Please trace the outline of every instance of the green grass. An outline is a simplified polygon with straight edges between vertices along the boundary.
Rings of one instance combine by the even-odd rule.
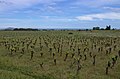
[[[113,68],[109,68],[109,73],[107,76],[105,73],[105,69],[107,65],[107,61],[111,61],[111,57],[114,55],[118,55],[118,53],[120,46],[120,31],[0,31],[0,79],[120,79],[120,58],[118,58],[117,62]],[[74,61],[74,59],[70,57],[72,53],[75,52],[75,57],[78,58],[77,50],[79,47],[81,50],[82,59],[80,61],[80,65],[81,63],[82,67],[78,74],[76,74],[77,70],[77,63],[73,64],[72,68],[70,66]],[[14,46],[18,46],[20,50],[19,50],[15,53],[14,51],[12,56],[11,54],[10,56],[10,52],[9,50],[5,48],[5,43],[1,42],[6,42],[7,40],[9,44]],[[50,57],[49,48],[53,48],[52,53],[54,52],[55,53],[55,57],[57,61],[57,65],[54,65],[52,54]],[[55,42],[55,47],[58,48],[59,44],[63,46],[62,53],[62,57],[54,48],[54,44]],[[93,59],[89,55],[90,52],[92,52],[92,56],[96,54],[96,65],[94,66],[92,65]],[[30,60],[31,53],[30,50],[33,50],[35,51],[34,55],[32,60]],[[105,54],[108,49],[108,48],[112,48],[112,52],[111,53],[107,55]],[[69,53],[66,61],[64,61],[65,55],[67,51]],[[21,52],[23,47],[25,47],[25,51],[23,55],[19,52]],[[37,40],[35,44],[35,48],[32,49],[30,46],[34,44],[35,40]],[[29,43],[29,41],[32,41],[28,49],[26,47],[27,43]],[[103,47],[103,51],[98,52],[98,48],[101,48],[99,47]],[[43,48],[41,52],[40,50],[39,42],[43,47]],[[84,54],[88,55],[86,60],[84,60]],[[42,51],[44,57],[39,56]],[[97,45],[95,46],[97,47],[92,49],[92,45]],[[43,61],[43,67],[42,69],[40,65]],[[105,46],[106,44],[110,44],[110,46],[106,47]],[[74,33],[70,36],[69,34],[70,32]],[[88,48],[89,50],[84,51],[85,48]],[[24,40],[25,44],[23,46],[22,43]],[[45,43],[46,41],[48,44],[48,48]],[[117,46],[114,51],[114,49],[115,44]],[[72,45],[72,49],[70,49],[70,45]],[[39,38],[39,36],[41,38],[41,42]],[[71,50],[75,48],[75,51]]]

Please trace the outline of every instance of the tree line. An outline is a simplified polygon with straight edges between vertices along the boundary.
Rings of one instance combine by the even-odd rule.
[[[115,29],[111,29],[111,25],[107,25],[109,26],[106,26],[106,28],[94,27],[93,26],[93,30],[113,30]]]
[[[17,28],[13,29],[13,31],[38,31],[38,29],[26,28]]]

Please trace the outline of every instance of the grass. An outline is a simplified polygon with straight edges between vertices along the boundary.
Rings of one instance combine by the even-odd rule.
[[[109,69],[109,73],[107,76],[105,73],[105,69],[107,65],[107,61],[111,61],[111,57],[114,55],[117,55],[120,45],[120,31],[0,31],[0,42],[3,42],[8,41],[10,44],[15,46],[18,45],[20,49],[15,53],[14,51],[13,55],[9,55],[10,51],[5,48],[4,43],[0,43],[0,79],[120,79],[120,58],[118,58],[117,62],[114,67]],[[80,65],[81,63],[82,67],[78,74],[76,74],[77,70],[77,61],[71,68],[70,66],[74,61],[73,57],[72,59],[71,57],[71,53],[75,52],[75,55],[76,59],[79,58],[77,51],[78,48],[82,49],[81,50],[82,59],[80,61]],[[32,46],[36,39],[37,39],[34,50],[35,52],[32,60],[30,60],[31,53],[30,52],[31,49],[29,45],[28,51],[26,48],[26,44],[31,40],[33,42],[29,44]],[[55,57],[57,61],[57,65],[54,65],[54,59],[51,54],[51,56],[50,57],[49,49],[51,46],[52,50],[53,48],[52,53],[54,52],[55,53]],[[62,52],[62,56],[60,56],[60,52],[59,54],[55,48],[54,50],[54,42],[56,48],[59,47],[59,44],[64,46],[63,47]],[[90,52],[92,52],[92,56],[96,54],[96,65],[94,66],[92,65],[93,59],[89,55]],[[110,54],[106,55],[106,50],[111,47],[112,48],[112,52]],[[25,51],[23,55],[20,54],[22,47],[25,47]],[[69,53],[66,61],[64,61],[65,55],[67,51]],[[103,51],[98,52],[98,48],[101,48],[99,47],[103,47]],[[43,48],[41,52],[40,50],[39,42],[43,47]],[[84,54],[88,55],[86,60],[84,60]],[[22,41],[26,42],[24,46],[22,46]],[[96,44],[96,48],[92,48],[92,45]],[[42,51],[44,57],[39,56]],[[43,61],[43,67],[42,69],[40,65]],[[114,51],[114,45],[117,45],[117,47]],[[105,46],[106,44],[110,44],[110,46],[106,47]],[[89,50],[84,51],[85,48],[88,48]],[[48,48],[45,43],[46,41],[48,44]],[[70,45],[72,45],[72,49],[70,49]],[[69,34],[70,32],[74,33],[70,35]],[[75,51],[71,50],[75,48]],[[39,38],[40,36],[41,40]],[[116,41],[115,42],[115,43],[112,42]]]

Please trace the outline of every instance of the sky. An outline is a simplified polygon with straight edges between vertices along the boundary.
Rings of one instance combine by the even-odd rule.
[[[21,27],[30,28],[81,28],[91,28],[97,26],[104,28],[106,25],[110,25],[114,28],[120,29],[120,0],[0,0],[0,28],[12,27],[16,27],[21,28]]]

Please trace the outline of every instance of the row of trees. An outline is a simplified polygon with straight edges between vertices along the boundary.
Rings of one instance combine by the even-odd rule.
[[[10,27],[3,30],[8,31],[36,31],[41,30],[45,31],[52,30],[59,30],[63,31],[70,30],[76,30],[74,29],[39,29],[27,28],[14,28]],[[111,25],[107,25],[109,26],[106,26],[106,28],[102,28],[98,26],[94,27],[93,26],[93,30],[116,30],[114,29],[115,28],[111,29]],[[80,29],[77,31],[83,31],[86,30],[84,31],[92,30],[90,29]]]
[[[16,28],[12,30],[16,31],[38,31],[38,29],[26,28]]]
[[[97,27],[93,27],[93,30],[107,30],[111,30],[111,25],[108,25],[108,27],[107,25],[105,29],[103,28]]]

